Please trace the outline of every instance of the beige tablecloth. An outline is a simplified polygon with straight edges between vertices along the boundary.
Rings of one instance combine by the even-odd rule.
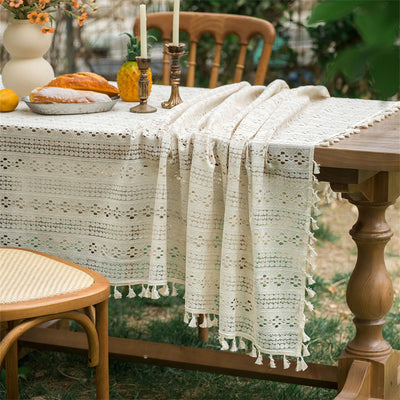
[[[400,105],[392,103],[331,98],[324,87],[306,87],[290,90],[284,82],[276,81],[267,87],[236,84],[210,90],[180,88],[184,103],[172,110],[160,109],[160,101],[168,99],[170,88],[155,85],[149,103],[159,107],[154,114],[135,114],[127,112],[132,105],[120,101],[111,112],[97,114],[45,116],[34,114],[22,103],[16,112],[2,114],[0,120],[0,245],[37,249],[89,267],[107,276],[116,288],[114,296],[121,297],[119,286],[129,285],[129,297],[138,295],[157,299],[161,295],[175,294],[175,283],[185,284],[185,320],[195,328],[199,314],[208,314],[203,326],[218,325],[222,348],[235,350],[247,347],[260,364],[262,354],[273,356],[284,356],[285,368],[289,365],[288,357],[296,357],[298,370],[307,368],[302,356],[307,355],[304,307],[313,308],[309,299],[314,293],[307,285],[312,282],[313,237],[310,232],[311,210],[318,199],[313,189],[313,145],[341,139],[395,111]]]

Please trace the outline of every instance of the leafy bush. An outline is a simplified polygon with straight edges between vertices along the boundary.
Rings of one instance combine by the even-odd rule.
[[[308,22],[310,35],[314,40],[314,49],[321,65],[326,68],[323,81],[324,84],[333,84],[333,90],[340,79],[343,83],[339,87],[347,95],[370,97],[385,99],[399,93],[400,81],[399,12],[400,5],[399,1],[383,0],[351,0],[341,1],[324,0],[315,6]],[[323,25],[312,27],[318,23]],[[341,94],[334,91],[335,95]]]

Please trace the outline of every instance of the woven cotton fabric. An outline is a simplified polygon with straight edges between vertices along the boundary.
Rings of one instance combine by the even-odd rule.
[[[89,287],[94,283],[93,278],[87,273],[55,260],[38,254],[23,250],[16,249],[0,248],[0,304],[6,304],[38,299],[69,293]]]
[[[130,104],[121,102],[109,113],[50,117],[35,115],[22,106],[19,111],[2,116],[0,139],[1,196],[0,201],[0,235],[2,244],[32,248],[51,253],[91,268],[107,276],[116,289],[115,297],[121,296],[118,286],[129,285],[129,297],[139,295],[156,299],[161,295],[174,294],[174,283],[185,284],[185,320],[193,327],[197,326],[199,313],[209,315],[202,326],[218,325],[222,349],[238,350],[247,347],[260,364],[262,354],[273,356],[284,356],[284,367],[289,365],[288,357],[297,357],[298,369],[307,368],[302,357],[307,354],[304,307],[313,308],[309,298],[313,293],[306,285],[312,281],[313,238],[309,231],[312,207],[318,199],[313,189],[313,149],[316,144],[328,144],[346,137],[394,112],[400,107],[398,103],[330,98],[324,87],[306,87],[291,89],[279,79],[266,87],[241,83],[210,90],[180,88],[184,103],[171,110],[158,109],[154,114],[133,114],[128,112]],[[169,97],[170,87],[154,86],[148,103],[158,105]]]

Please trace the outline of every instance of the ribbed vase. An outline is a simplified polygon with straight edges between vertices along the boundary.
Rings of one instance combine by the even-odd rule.
[[[36,24],[32,24],[27,20],[21,20],[13,19],[4,32],[3,41],[4,46],[11,56],[11,58],[5,65],[2,71],[2,79],[4,87],[14,90],[20,97],[27,96],[34,88],[44,86],[54,78],[54,71],[51,64],[42,57],[50,47],[52,39],[52,35],[41,31],[40,25]]]

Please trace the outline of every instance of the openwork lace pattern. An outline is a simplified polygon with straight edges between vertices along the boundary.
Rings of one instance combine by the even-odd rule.
[[[315,144],[328,144],[350,135],[399,109],[398,103],[330,98],[324,87],[289,88],[279,79],[266,87],[241,83],[210,90],[182,88],[183,103],[172,110],[161,110],[151,116],[127,113],[131,105],[120,101],[111,112],[81,116],[41,116],[33,114],[23,105],[15,112],[2,116],[0,131],[0,245],[35,249],[64,258],[93,269],[107,276],[115,287],[114,297],[121,297],[119,286],[129,286],[129,297],[138,295],[157,299],[161,295],[176,294],[174,284],[185,284],[185,319],[190,326],[197,326],[199,314],[206,314],[202,327],[218,325],[222,349],[247,349],[262,364],[262,355],[269,355],[271,368],[275,365],[273,356],[283,356],[285,369],[291,364],[287,357],[296,357],[298,370],[307,368],[302,356],[308,355],[304,308],[313,308],[309,298],[315,293],[307,287],[312,281],[313,237],[310,233],[311,210],[318,199],[313,188],[314,173],[313,152]],[[154,86],[149,103],[158,104],[169,96],[169,87]]]

